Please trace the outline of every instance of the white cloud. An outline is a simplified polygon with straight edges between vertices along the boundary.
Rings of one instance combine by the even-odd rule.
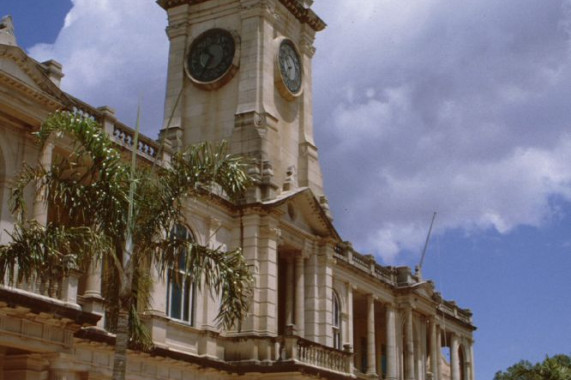
[[[503,0],[465,0],[459,3],[442,0],[364,0],[338,1],[316,0],[314,8],[330,26],[317,36],[317,52],[313,66],[316,136],[332,209],[342,236],[364,253],[376,253],[389,263],[399,263],[403,249],[420,253],[432,211],[437,210],[436,234],[453,228],[469,231],[495,229],[503,234],[522,224],[539,226],[556,213],[549,200],[554,194],[571,200],[571,137],[567,131],[571,126],[571,57],[569,1]],[[146,132],[154,136],[161,124],[168,48],[165,12],[152,1],[76,0],[54,45],[39,45],[30,50],[40,61],[53,58],[64,64],[64,89],[91,104],[117,107],[120,119],[133,124],[139,96],[143,96],[143,119]]]
[[[64,26],[54,44],[48,45],[37,45],[30,49],[30,54],[39,60],[55,59],[62,63],[65,76],[62,82],[62,88],[73,95],[95,106],[107,105],[117,109],[119,119],[134,126],[139,99],[142,99],[142,125],[145,132],[155,138],[162,122],[168,48],[168,41],[164,30],[166,26],[166,14],[154,1],[126,0],[118,1],[102,0],[73,0],[73,6],[66,17]]]
[[[351,2],[316,2],[315,8],[330,26],[318,38],[318,51],[314,62],[317,142],[320,146],[327,191],[340,233],[363,252],[374,252],[389,263],[399,263],[403,249],[420,253],[432,211],[438,210],[437,232],[460,228],[469,232],[493,229],[505,234],[520,225],[541,226],[558,212],[549,201],[554,194],[570,200],[571,176],[568,167],[569,160],[571,112],[566,100],[571,96],[571,45],[568,27],[571,14],[563,8],[568,1],[538,2],[531,0],[469,0],[454,4],[441,0],[403,2],[355,0]],[[339,89],[352,88],[351,98]]]

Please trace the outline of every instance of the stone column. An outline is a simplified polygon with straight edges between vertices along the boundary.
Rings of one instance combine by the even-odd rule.
[[[471,342],[470,342],[466,339],[465,338],[463,342],[464,352],[464,368],[461,368],[461,371],[464,371],[465,375],[466,375],[465,380],[473,380],[472,373],[472,367]]]
[[[442,333],[439,325],[436,325],[436,336],[437,354],[436,358],[437,362],[436,369],[436,378],[439,380],[443,378],[442,375],[442,366],[441,362],[442,352],[442,348],[441,344],[442,340]]]
[[[46,225],[48,221],[48,206],[46,202],[42,197],[42,193],[37,194],[33,205],[33,217],[35,221],[42,225]],[[52,164],[53,156],[54,145],[49,139],[45,144],[41,153],[40,160],[40,164],[44,169],[49,170]]]
[[[353,317],[353,287],[351,283],[346,284],[347,289],[346,296],[347,301],[346,304],[347,324],[346,329],[345,340],[344,345],[349,345],[352,349],[354,344],[353,339],[353,331],[354,325],[353,327],[354,322]]]
[[[451,336],[450,358],[451,372],[451,380],[460,380],[460,373],[459,350],[459,345],[458,338],[456,334],[452,333]]]
[[[475,380],[475,374],[474,367],[475,369],[474,362],[474,353],[473,346],[474,342],[472,341],[470,341],[468,353],[469,359],[470,357],[470,362],[468,367],[470,371],[468,380]]]
[[[430,349],[427,345],[429,334],[428,325],[427,320],[423,317],[419,326],[420,328],[420,333],[418,342],[419,346],[419,355],[417,359],[418,366],[418,370],[417,374],[418,380],[427,380],[426,375],[428,371],[428,354]]]
[[[386,308],[386,328],[387,342],[386,346],[387,368],[386,380],[396,380],[398,375],[397,368],[398,368],[397,357],[397,350],[396,327],[396,318],[394,306],[387,303]]]
[[[375,316],[374,297],[372,294],[368,294],[367,299],[368,307],[367,330],[367,376],[376,376],[376,365],[375,361],[376,355],[375,348]]]
[[[91,263],[87,275],[85,289],[83,296],[84,301],[83,304],[83,310],[100,315],[101,317],[96,326],[103,329],[105,324],[104,317],[105,313],[104,302],[101,292],[102,263],[99,261],[94,259]]]
[[[305,309],[304,311],[305,303],[305,292],[304,269],[304,260],[303,255],[298,255],[295,260],[296,289],[295,298],[295,323],[296,327],[297,335],[304,338],[305,317]]]
[[[409,305],[405,309],[405,340],[405,380],[415,380],[414,365],[414,351],[413,328],[413,316],[412,309]]]
[[[436,323],[434,319],[431,319],[429,323],[430,335],[430,369],[432,373],[432,380],[438,380],[441,378],[438,374],[438,362],[440,355],[440,344],[437,340],[437,334]]]
[[[286,263],[286,274],[285,293],[286,301],[285,299],[286,307],[286,316],[285,320],[286,322],[286,326],[293,324],[293,302],[294,296],[293,292],[294,280],[294,266],[293,262],[291,258],[287,258]]]

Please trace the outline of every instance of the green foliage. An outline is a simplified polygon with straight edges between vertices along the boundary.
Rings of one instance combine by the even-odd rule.
[[[48,118],[37,134],[41,145],[51,144],[58,140],[58,146],[66,146],[69,153],[55,155],[51,165],[25,165],[12,190],[10,207],[17,220],[11,243],[0,247],[0,276],[14,282],[26,281],[39,278],[50,281],[60,279],[74,269],[84,270],[93,260],[103,262],[105,287],[104,295],[108,303],[109,315],[117,317],[121,310],[130,314],[131,339],[145,341],[147,336],[144,330],[139,329],[138,312],[144,310],[152,283],[149,274],[153,262],[161,275],[170,267],[178,268],[183,247],[187,253],[183,264],[190,277],[204,280],[197,283],[222,296],[218,320],[223,327],[230,328],[243,319],[247,311],[253,283],[252,275],[240,249],[226,251],[201,246],[188,239],[173,239],[168,235],[176,224],[186,222],[182,203],[185,198],[211,196],[215,193],[237,203],[251,182],[246,170],[247,162],[229,153],[225,143],[214,146],[205,143],[194,146],[172,157],[170,165],[163,165],[154,170],[136,166],[133,179],[129,163],[122,159],[114,144],[94,120],[66,112],[58,112]],[[45,226],[26,219],[29,214],[25,201],[28,186],[33,188],[37,196],[49,206],[50,222]],[[129,222],[127,217],[131,201],[133,205],[132,247],[126,252],[126,239]],[[132,180],[137,182],[136,190],[131,200],[129,192]]]
[[[571,380],[571,356],[559,354],[552,357],[547,356],[543,362],[532,364],[531,362],[523,360],[510,367],[505,371],[499,371],[494,375],[494,380]]]

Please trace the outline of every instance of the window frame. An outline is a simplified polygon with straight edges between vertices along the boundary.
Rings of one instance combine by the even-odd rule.
[[[180,284],[173,278],[174,268],[169,268],[167,272],[166,315],[172,320],[186,324],[191,326],[195,326],[196,296],[196,283],[185,273],[184,269],[180,269],[184,260],[186,252],[181,257],[182,260],[177,271],[180,276]],[[177,236],[185,239],[189,239],[195,241],[194,235],[189,228],[181,224],[176,224],[171,231],[172,236]]]
[[[332,325],[333,347],[336,349],[340,350],[343,348],[342,335],[342,329],[341,327],[342,323],[341,318],[342,320],[341,304],[340,299],[336,291],[334,289],[332,292]]]

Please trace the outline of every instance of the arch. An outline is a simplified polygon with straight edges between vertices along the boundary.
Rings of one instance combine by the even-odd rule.
[[[167,273],[167,292],[166,313],[169,318],[194,326],[195,321],[196,299],[196,285],[194,280],[185,274],[184,263],[186,260],[186,251],[183,251],[180,257],[178,265],[174,268],[169,269]],[[176,224],[171,231],[170,235],[172,239],[176,238],[195,241],[195,236],[187,226],[180,224]]]
[[[470,365],[469,361],[470,361],[469,357],[468,352],[464,343],[461,343],[458,348],[458,355],[460,374],[460,379],[458,380],[471,380],[470,377],[469,370],[470,372]]]
[[[333,343],[333,347],[340,350],[342,349],[342,328],[341,315],[342,305],[338,293],[334,290],[332,290],[332,329]]]

